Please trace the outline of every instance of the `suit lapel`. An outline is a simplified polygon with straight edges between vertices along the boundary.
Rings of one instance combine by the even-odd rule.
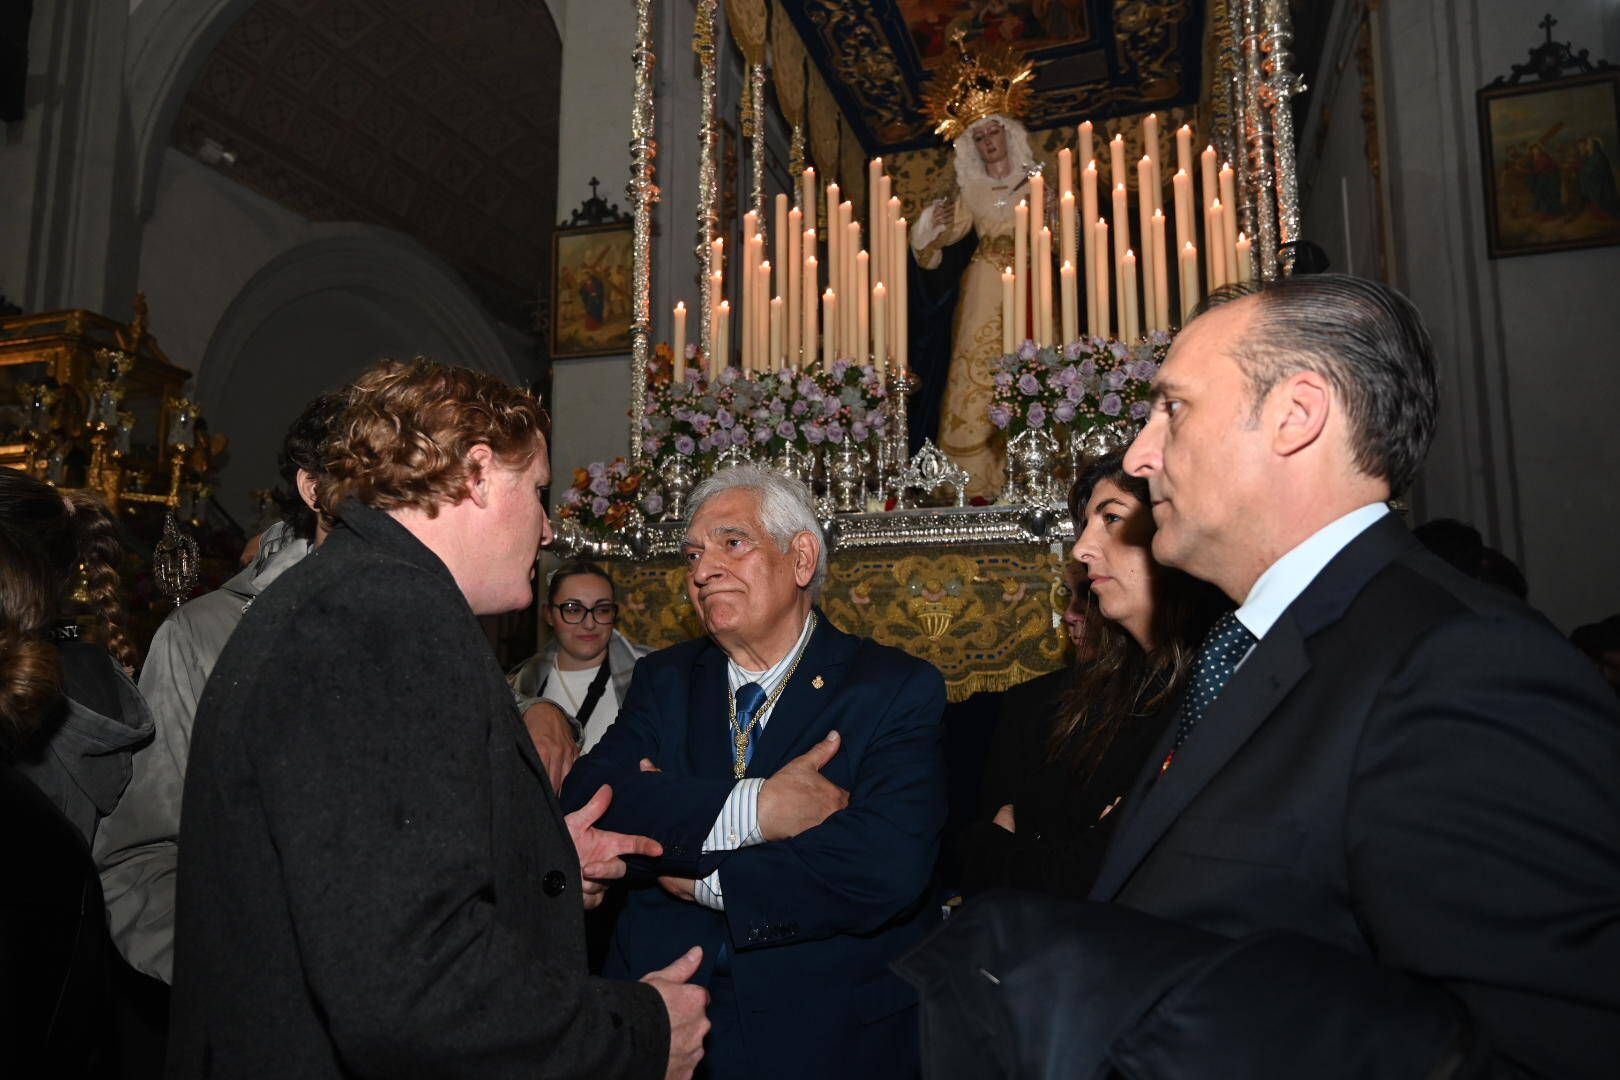
[[[1286,612],[1237,670],[1229,683],[1199,722],[1196,731],[1176,754],[1173,766],[1159,775],[1160,765],[1173,742],[1175,725],[1171,723],[1132,794],[1136,809],[1119,827],[1091,892],[1091,899],[1111,900],[1176,819],[1239,749],[1310,669],[1303,638]]]
[[[1089,898],[1111,901],[1189,804],[1250,738],[1311,668],[1304,642],[1339,619],[1368,583],[1389,563],[1419,547],[1397,515],[1392,513],[1376,521],[1337,554],[1286,610],[1237,671],[1177,755],[1171,768],[1159,775],[1160,765],[1173,743],[1175,724],[1171,722],[1134,788]]]
[[[687,739],[688,765],[693,775],[704,776],[731,775],[730,764],[733,752],[729,729],[729,706],[725,654],[710,642],[702,650],[693,665],[689,690],[688,733]]]
[[[807,643],[804,655],[771,712],[747,771],[749,777],[768,777],[794,756],[808,749],[806,735],[838,690],[859,640],[835,628],[818,609],[816,627]],[[821,733],[818,729],[813,737],[819,738]],[[819,676],[822,685],[814,685]]]

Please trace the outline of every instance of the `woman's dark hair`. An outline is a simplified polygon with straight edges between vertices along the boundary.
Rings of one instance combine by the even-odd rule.
[[[272,492],[272,497],[296,537],[313,541],[317,516],[304,501],[298,489],[297,475],[300,469],[318,478],[325,472],[324,454],[343,412],[346,397],[341,393],[327,393],[309,402],[287,431],[277,458],[278,472],[283,483]]]
[[[606,569],[592,561],[580,559],[564,563],[553,572],[549,580],[547,597],[548,603],[555,602],[555,598],[562,583],[572,576],[587,575],[595,576],[607,581],[613,596],[616,600],[616,586]]]
[[[1058,704],[1062,715],[1052,734],[1048,751],[1050,760],[1066,759],[1076,770],[1088,777],[1122,728],[1166,706],[1177,695],[1211,623],[1230,604],[1218,590],[1179,571],[1159,565],[1153,585],[1152,649],[1145,651],[1122,626],[1099,615],[1087,630],[1097,645],[1093,660],[1077,662],[1070,685]],[[1086,508],[1098,483],[1109,481],[1137,500],[1146,512],[1151,503],[1146,481],[1125,472],[1123,449],[1097,457],[1085,466],[1070,489],[1069,506],[1077,537],[1084,528]]]
[[[65,493],[14,469],[0,468],[0,718],[14,736],[25,733],[40,710],[60,692],[61,670],[55,647],[45,635],[74,607],[91,615],[85,637],[104,647],[126,666],[135,667],[139,655],[125,632],[126,617],[117,566],[123,550],[115,521],[100,499],[82,492]]]

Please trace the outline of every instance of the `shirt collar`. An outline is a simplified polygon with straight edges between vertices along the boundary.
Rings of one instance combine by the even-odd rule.
[[[1384,502],[1374,502],[1361,507],[1328,524],[1274,562],[1256,581],[1242,604],[1235,612],[1236,617],[1258,640],[1263,638],[1290,604],[1304,591],[1334,557],[1367,529],[1390,511]]]
[[[794,660],[805,646],[812,627],[811,613],[807,612],[801,632],[794,646],[775,664],[764,672],[749,671],[728,656],[727,670],[729,687],[734,691],[749,682],[758,683],[768,695],[774,692],[777,684],[784,679]]]

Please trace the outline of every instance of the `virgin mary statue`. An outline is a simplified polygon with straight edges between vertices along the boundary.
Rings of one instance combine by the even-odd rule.
[[[951,192],[925,208],[910,235],[914,256],[922,269],[938,268],[944,248],[963,240],[970,230],[977,233],[977,247],[961,277],[939,431],[941,448],[971,475],[969,494],[993,498],[1002,486],[1005,450],[987,415],[992,396],[992,364],[1002,350],[1002,269],[1013,262],[1015,207],[1029,196],[1029,176],[1038,169],[1025,128],[1017,120],[1027,101],[1030,69],[1006,50],[969,53],[956,35],[960,58],[954,67],[940,73],[928,103],[939,134],[953,141],[956,184]]]

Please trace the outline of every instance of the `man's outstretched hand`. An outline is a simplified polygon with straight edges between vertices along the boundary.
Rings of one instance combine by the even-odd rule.
[[[649,837],[614,832],[596,828],[595,823],[607,809],[612,799],[611,786],[600,786],[590,800],[578,810],[566,816],[566,821],[578,855],[586,910],[599,905],[610,883],[623,877],[627,871],[622,857],[628,855],[660,856],[663,852],[661,845]]]
[[[820,775],[820,771],[837,753],[841,745],[838,733],[834,730],[808,751],[790,761],[764,782],[759,792],[758,817],[761,834],[766,841],[788,839],[820,824],[830,816],[848,805],[848,793]]]

